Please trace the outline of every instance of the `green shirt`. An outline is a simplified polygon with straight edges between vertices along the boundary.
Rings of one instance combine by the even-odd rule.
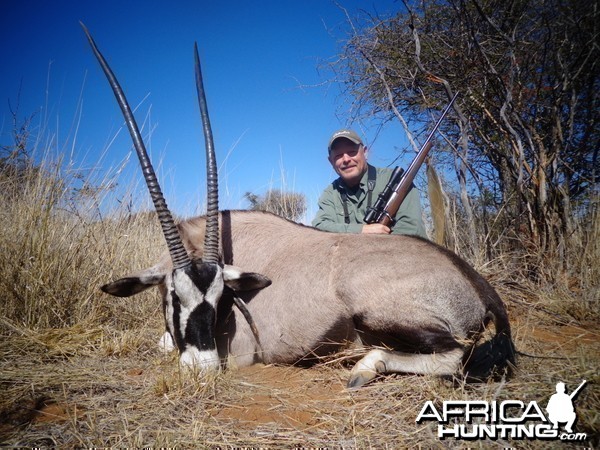
[[[367,209],[368,175],[368,170],[363,176],[358,186],[354,189],[348,188],[339,177],[325,189],[318,202],[318,212],[312,223],[313,226],[324,231],[339,232],[360,233],[364,224],[364,217]],[[401,205],[395,217],[396,223],[392,230],[392,234],[401,234],[416,235],[427,238],[423,221],[419,193],[413,186],[409,191],[405,199]],[[392,173],[392,169],[384,168],[376,168],[376,181],[372,196],[372,206],[376,202],[377,198],[388,182]],[[342,189],[346,191],[348,200],[347,205],[350,224],[345,224],[343,202],[341,194]]]

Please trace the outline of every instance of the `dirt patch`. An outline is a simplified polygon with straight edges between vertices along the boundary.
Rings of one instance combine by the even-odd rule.
[[[13,432],[30,424],[45,424],[62,423],[71,420],[76,421],[85,415],[85,410],[74,403],[57,402],[44,398],[36,399],[24,399],[19,402],[15,403],[11,409],[0,412],[0,436]]]
[[[289,367],[255,365],[232,372],[232,382],[241,388],[235,390],[243,394],[238,398],[233,400],[235,404],[224,405],[210,414],[220,421],[230,421],[242,426],[254,427],[258,424],[274,423],[297,429],[303,429],[319,426],[319,415],[323,405],[340,401],[340,393],[344,391],[344,386],[339,380],[325,379],[320,375],[319,371]]]
[[[42,405],[39,409],[35,411],[35,415],[32,422],[35,423],[57,423],[64,422],[71,419],[77,420],[84,414],[84,410],[75,404],[47,402]]]
[[[600,332],[595,324],[588,324],[588,326],[580,326],[566,325],[550,328],[546,325],[531,326],[530,331],[531,338],[542,343],[546,344],[548,348],[558,351],[573,351],[582,346],[592,346],[600,344]]]

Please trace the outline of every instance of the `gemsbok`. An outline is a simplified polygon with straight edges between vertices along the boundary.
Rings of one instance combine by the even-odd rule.
[[[218,182],[213,142],[197,50],[195,45],[196,83],[206,145],[207,171],[207,214],[175,225],[162,194],[131,110],[117,81],[86,28],[81,24],[107,77],[124,115],[167,242],[168,254],[155,265],[103,286],[103,291],[116,296],[127,297],[157,285],[162,295],[167,330],[160,342],[162,347],[180,350],[180,364],[204,371],[225,366],[241,367],[255,363],[308,364],[350,345],[363,345],[370,349],[353,367],[347,387],[359,387],[382,373],[401,373],[452,375],[462,373],[469,378],[480,379],[506,372],[516,361],[508,316],[500,297],[485,279],[457,255],[424,239],[408,236],[334,234],[297,224],[268,213],[251,211],[218,211]],[[485,342],[478,342],[489,321],[494,322],[495,334]]]

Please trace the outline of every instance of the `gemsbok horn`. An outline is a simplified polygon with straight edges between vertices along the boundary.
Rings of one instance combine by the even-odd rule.
[[[214,146],[197,50],[195,45],[196,81],[206,147],[207,173],[207,218],[202,259],[191,259],[183,244],[179,231],[167,206],[133,114],[124,93],[112,71],[103,57],[85,25],[81,24],[95,55],[103,69],[123,114],[141,165],[143,174],[158,216],[167,245],[172,265],[171,273],[162,276],[166,289],[164,296],[165,314],[167,328],[181,354],[180,361],[183,365],[200,369],[219,369],[220,362],[215,343],[216,309],[226,284],[230,284],[234,290],[263,288],[270,284],[270,280],[260,275],[245,273],[232,266],[223,267],[219,264],[218,245],[219,240],[218,217],[218,179]],[[252,317],[245,312],[246,319]],[[135,289],[127,295],[136,293]]]

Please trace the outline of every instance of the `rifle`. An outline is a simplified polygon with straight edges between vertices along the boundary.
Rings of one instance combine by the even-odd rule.
[[[379,195],[377,200],[373,206],[367,210],[363,221],[368,224],[379,223],[391,227],[395,225],[395,216],[401,204],[405,198],[420,167],[423,163],[433,144],[432,139],[437,130],[457,97],[459,93],[456,93],[444,110],[421,148],[408,168],[405,173],[402,168],[396,167],[393,171],[389,181],[383,190]]]

